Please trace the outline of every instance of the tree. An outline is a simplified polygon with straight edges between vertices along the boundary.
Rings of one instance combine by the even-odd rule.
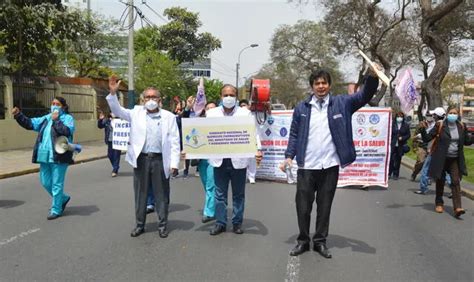
[[[204,83],[206,98],[207,102],[213,102],[217,103],[219,102],[221,93],[220,92],[224,84],[221,80],[216,79],[213,79],[209,80],[205,80]]]
[[[166,51],[170,58],[179,62],[180,63],[189,62],[206,57],[213,51],[221,48],[221,41],[208,32],[198,33],[198,29],[202,26],[198,13],[189,12],[186,8],[176,7],[165,9],[164,14],[170,21],[170,22],[157,28],[160,36],[157,39],[156,49]]]
[[[108,19],[102,15],[95,13],[79,12],[85,20],[83,29],[75,42],[64,42],[65,52],[62,53],[62,56],[68,66],[75,72],[75,76],[82,77],[107,78],[111,74],[111,70],[106,66],[115,60],[125,60],[127,54],[122,50],[126,50],[127,46],[126,37],[120,35],[120,25],[118,21],[110,18]]]
[[[450,63],[449,41],[449,34],[455,30],[455,26],[448,27],[444,30],[440,28],[442,25],[442,20],[457,7],[462,4],[463,0],[450,0],[444,1],[436,7],[432,7],[432,1],[426,0],[420,0],[421,14],[421,22],[420,26],[421,32],[421,36],[423,43],[431,49],[434,55],[435,64],[427,79],[422,82],[422,90],[426,92],[429,108],[435,108],[443,105],[441,90],[441,83],[448,72]]]
[[[271,80],[272,93],[276,93],[274,97],[288,105],[292,105],[301,99],[302,95],[308,87],[308,78],[311,72],[317,69],[323,68],[327,70],[331,73],[334,82],[342,82],[342,76],[338,69],[338,63],[335,57],[334,42],[322,24],[304,20],[300,20],[294,25],[284,25],[279,27],[275,32],[271,40],[271,46],[270,51],[271,63],[261,70],[259,74],[260,77],[268,76]],[[338,85],[335,83],[332,85],[334,93],[339,93]]]
[[[156,51],[151,50],[147,50],[135,55],[135,62],[136,68],[135,77],[136,89],[139,94],[145,89],[152,86],[158,88],[162,96],[166,101],[170,99],[170,97],[179,96],[182,98],[186,97],[191,89],[185,82],[183,74],[179,68],[177,62],[168,58],[166,55]],[[162,104],[166,105],[168,104],[164,103]]]
[[[447,73],[443,80],[441,86],[441,90],[443,101],[450,106],[459,106],[459,95],[464,92],[465,76],[461,73]]]
[[[57,70],[57,49],[60,45],[61,41],[66,40],[76,41],[78,33],[83,28],[83,21],[80,14],[76,12],[70,12],[65,9],[58,9],[56,5],[45,3],[32,6],[35,2],[43,2],[41,1],[13,1],[13,3],[7,4],[6,3],[0,4],[0,25],[2,28],[0,31],[0,49],[4,49],[5,57],[7,61],[4,71],[14,73],[42,75],[54,74]]]

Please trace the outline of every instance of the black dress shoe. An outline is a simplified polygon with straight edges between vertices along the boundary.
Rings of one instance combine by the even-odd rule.
[[[309,251],[309,243],[299,243],[290,251],[289,255],[292,256],[297,256],[307,251]]]
[[[132,237],[137,237],[144,233],[145,231],[146,230],[142,227],[135,227],[137,228],[133,229],[130,235]]]
[[[244,233],[244,232],[241,227],[241,225],[234,225],[233,227],[233,231],[235,234],[239,234],[239,235]]]
[[[50,214],[47,216],[47,220],[54,220],[60,217],[60,215],[52,213],[53,214]]]
[[[205,223],[215,220],[215,217],[203,216],[202,219],[202,223]]]
[[[62,205],[62,211],[64,212],[65,209],[68,203],[71,199],[71,197],[69,197]]]
[[[322,256],[328,259],[333,257],[332,256],[332,255],[328,249],[325,244],[318,244],[320,245],[315,245],[313,246],[313,250],[317,252]]]
[[[162,238],[167,238],[169,233],[167,228],[165,227],[166,228],[161,228],[158,230],[159,234],[159,237]]]
[[[214,236],[224,232],[226,231],[226,227],[221,225],[216,224],[214,228],[210,231],[210,235]]]

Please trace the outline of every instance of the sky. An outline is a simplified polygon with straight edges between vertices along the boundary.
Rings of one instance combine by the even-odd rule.
[[[236,67],[239,51],[251,44],[258,44],[258,47],[247,49],[242,53],[240,63],[239,84],[242,85],[245,77],[249,77],[259,71],[264,64],[269,62],[270,40],[276,29],[282,25],[292,25],[302,19],[318,21],[325,17],[323,7],[314,5],[312,0],[307,1],[311,4],[301,6],[290,3],[286,0],[134,0],[134,4],[140,9],[147,18],[157,25],[161,25],[166,23],[162,16],[164,9],[177,6],[185,7],[190,11],[199,13],[199,17],[203,25],[199,31],[211,33],[222,41],[222,48],[211,53],[212,67],[212,77],[235,85],[236,79]],[[114,18],[119,19],[126,6],[118,0],[90,0],[92,11]],[[346,81],[356,81],[357,77],[359,60],[345,58],[343,63],[339,65]],[[451,67],[463,62],[472,57],[474,52],[474,46],[471,45],[469,52],[460,59],[452,60]],[[384,0],[383,6],[391,11],[392,5],[396,5],[396,1],[390,0]],[[83,2],[88,0],[68,0],[72,5],[76,4],[83,8],[87,7]],[[422,73],[414,68],[414,81],[422,81]],[[138,29],[142,26],[138,20],[134,29]],[[145,2],[155,11],[151,10],[141,2]],[[156,11],[161,17],[157,16]],[[129,0],[120,0],[124,2]]]
[[[165,8],[177,6],[186,7],[189,11],[198,12],[203,24],[199,32],[209,32],[222,41],[222,48],[211,53],[212,67],[212,77],[235,85],[236,79],[236,67],[239,51],[253,43],[260,46],[243,51],[240,62],[239,84],[244,83],[244,77],[248,77],[260,70],[263,65],[269,61],[270,40],[276,28],[284,24],[293,25],[300,19],[319,20],[323,17],[322,11],[311,4],[302,7],[289,3],[285,0],[201,0],[146,0],[146,4],[162,16]],[[119,19],[126,6],[118,0],[91,0],[91,10],[105,15]],[[134,4],[141,9],[145,16],[158,26],[166,23],[156,15],[147,6],[142,4],[142,0],[134,0]],[[83,0],[69,0],[70,3],[78,2],[84,7]],[[138,20],[134,29],[138,29],[142,26]]]

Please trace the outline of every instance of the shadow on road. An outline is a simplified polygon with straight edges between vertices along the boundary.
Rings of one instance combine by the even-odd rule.
[[[191,230],[194,226],[195,225],[194,223],[190,221],[176,220],[169,220],[168,223],[168,229],[170,232],[180,230],[187,231]],[[150,223],[146,223],[145,228],[146,232],[154,232],[158,231],[158,224],[157,222],[154,222]]]
[[[64,216],[72,216],[76,215],[81,216],[87,216],[91,215],[91,214],[99,211],[100,209],[95,205],[88,205],[84,206],[75,206],[67,207],[64,212]]]
[[[133,176],[133,171],[129,172],[131,171],[126,171],[128,172],[120,172],[116,175],[119,177],[129,177]]]
[[[6,209],[11,208],[22,205],[26,202],[22,201],[14,200],[0,200],[0,208]]]
[[[184,211],[190,209],[190,206],[185,204],[171,203],[169,205],[169,213],[173,212]]]
[[[359,240],[353,239],[338,235],[329,235],[327,240],[327,244],[328,248],[332,248],[332,247],[341,249],[350,247],[353,252],[357,252],[371,254],[376,254],[376,249],[364,242]],[[288,244],[296,244],[296,239],[299,235],[294,235],[284,242]]]
[[[248,219],[244,218],[242,226],[246,234],[253,234],[265,236],[268,234],[268,230],[266,226],[260,221],[252,219]]]

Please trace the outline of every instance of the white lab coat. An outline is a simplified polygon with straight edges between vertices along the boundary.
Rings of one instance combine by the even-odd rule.
[[[251,158],[231,158],[232,164],[234,169],[241,169],[247,167]],[[206,113],[206,117],[225,117],[223,110],[223,105],[209,110]],[[237,108],[233,116],[253,116],[251,112],[248,109],[236,106]],[[222,165],[223,159],[209,159],[210,165],[214,167],[219,167]],[[256,134],[257,142],[257,148],[260,149],[260,140],[258,134]]]
[[[126,161],[132,165],[135,169],[137,166],[137,159],[142,150],[145,143],[146,135],[146,120],[147,110],[142,106],[137,105],[132,109],[126,109],[121,106],[116,95],[109,94],[106,99],[113,114],[127,121],[131,124],[128,148],[126,156]],[[171,168],[179,168],[180,153],[179,132],[175,115],[168,111],[160,109],[162,134],[162,150],[164,171],[166,178],[169,178]]]

